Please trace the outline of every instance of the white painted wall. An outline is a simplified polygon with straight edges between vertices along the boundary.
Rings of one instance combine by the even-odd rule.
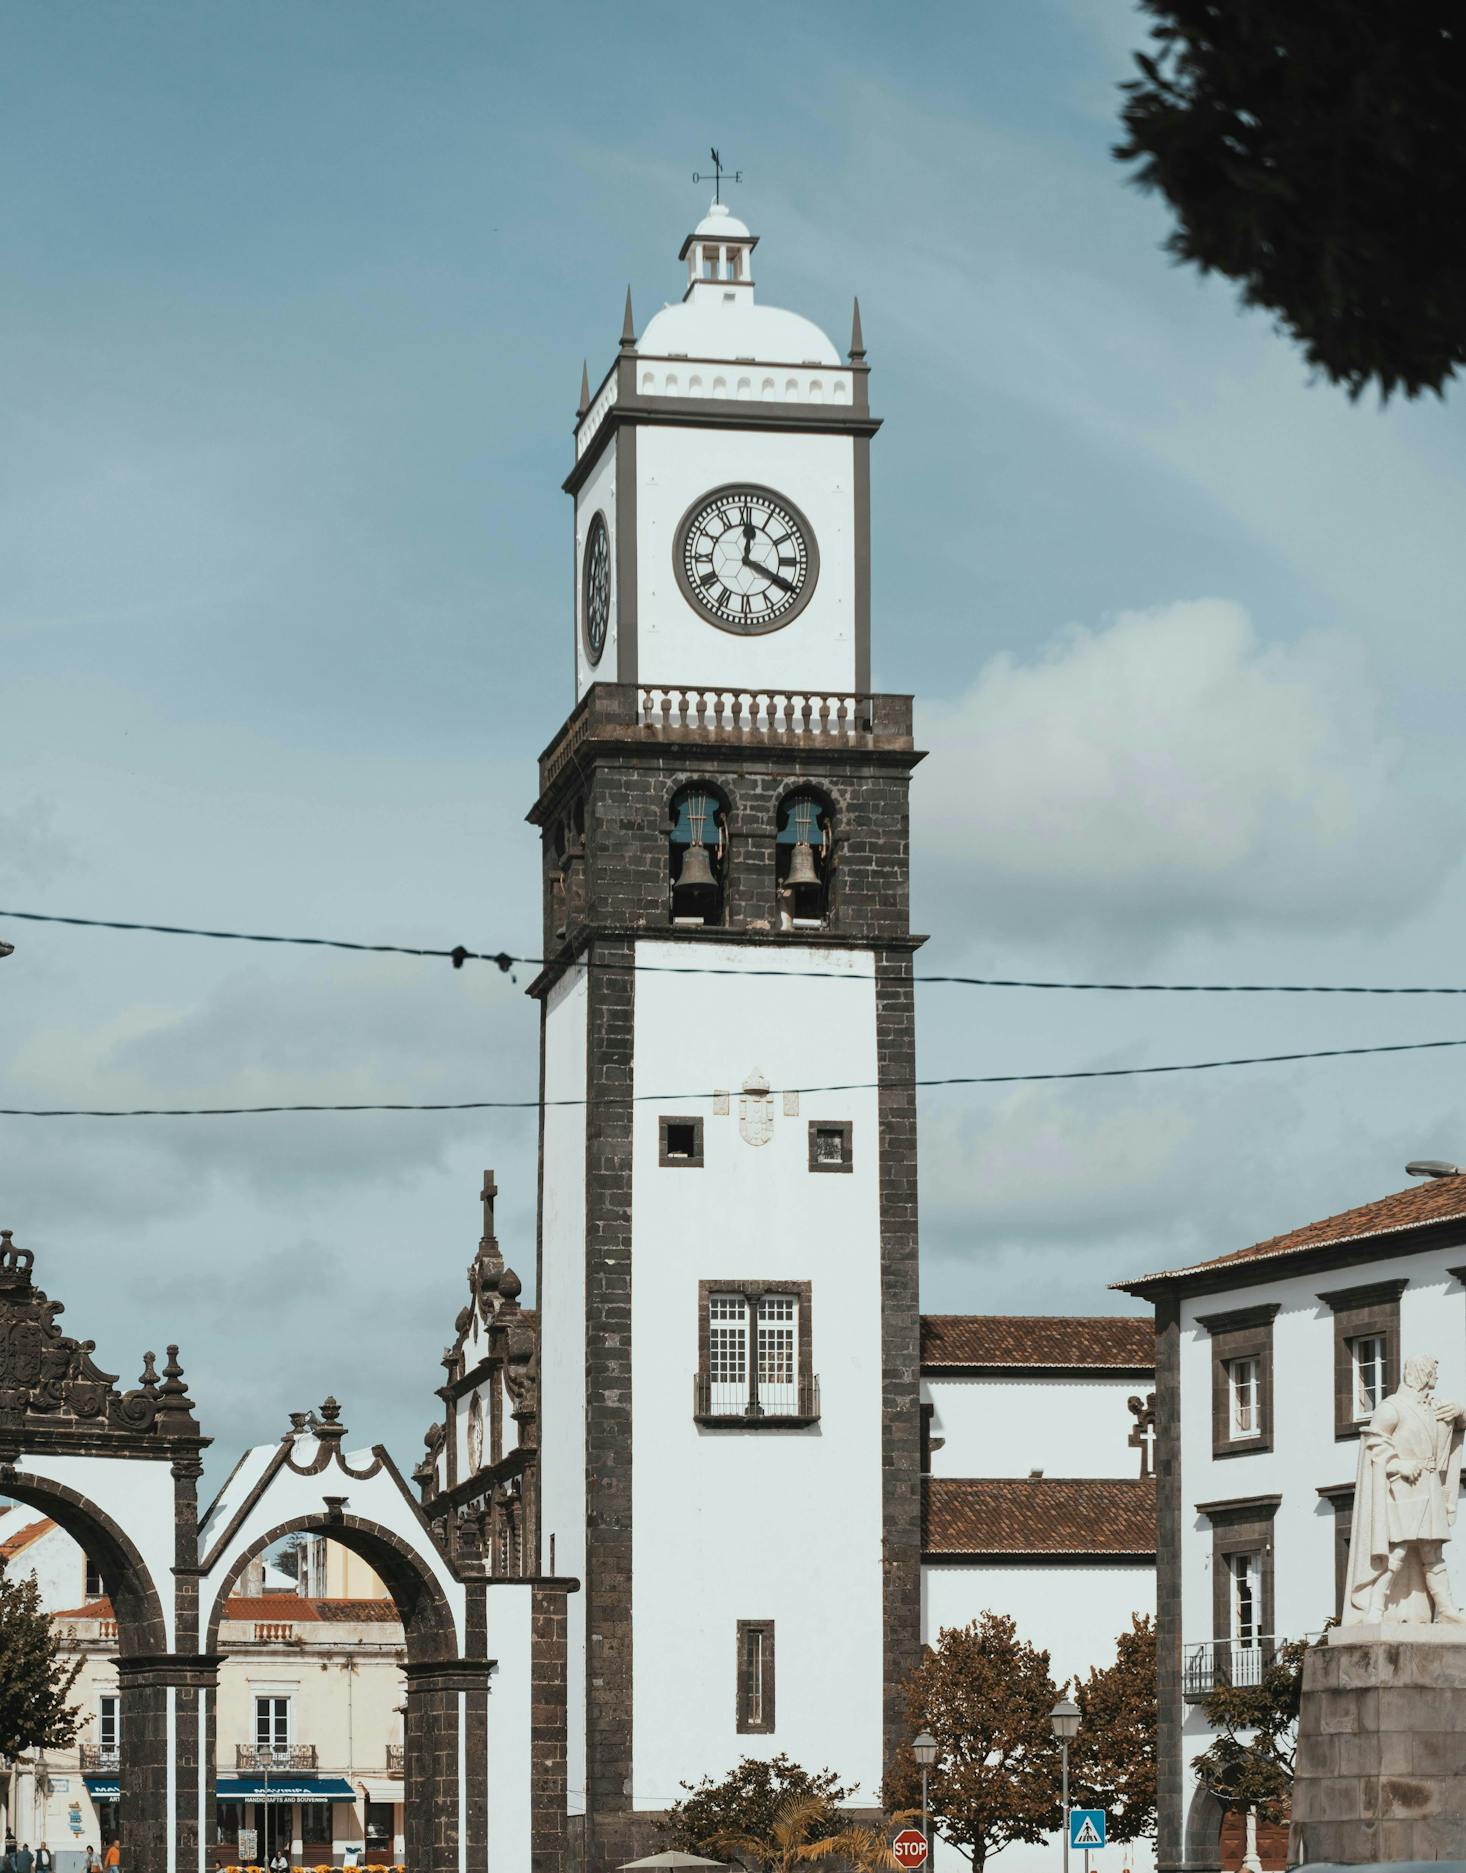
[[[22,1453],[16,1461],[16,1471],[47,1478],[76,1492],[109,1517],[133,1541],[157,1591],[169,1644],[174,1642],[174,1483],[167,1461],[76,1455],[50,1456]]]
[[[853,443],[849,437],[672,427],[642,426],[637,436],[638,616],[638,677],[643,684],[832,689],[850,689],[855,679]],[[809,603],[788,626],[763,636],[741,636],[717,628],[685,600],[672,569],[678,524],[692,502],[718,485],[745,479],[775,489],[803,511],[816,536],[820,560],[818,582]]]
[[[618,520],[616,496],[616,446],[612,439],[575,497],[574,522],[574,593],[576,701],[594,681],[617,681],[617,639],[619,619],[619,595],[615,576]],[[599,663],[592,664],[586,652],[583,611],[584,591],[583,569],[585,544],[592,519],[598,510],[604,512],[608,530],[612,571],[610,614],[605,645]]]
[[[1020,1637],[1050,1652],[1050,1671],[1057,1685],[1113,1661],[1117,1636],[1129,1630],[1132,1613],[1154,1613],[1155,1577],[1153,1568],[1105,1565],[1099,1561],[1081,1566],[1017,1565],[982,1567],[930,1565],[923,1568],[922,1641],[935,1645],[941,1628],[964,1625],[986,1610],[1008,1614],[1015,1619]],[[1061,1841],[1056,1839],[1037,1845],[1016,1844],[1004,1850],[996,1864],[1005,1873],[1053,1873],[1061,1858]],[[1093,1861],[1098,1873],[1151,1873],[1155,1859],[1151,1843],[1145,1841],[1107,1849]],[[937,1847],[931,1865],[951,1873],[968,1864],[956,1850]]]
[[[1276,1494],[1283,1498],[1274,1518],[1275,1627],[1280,1636],[1316,1634],[1334,1610],[1334,1519],[1331,1505],[1318,1497],[1317,1487],[1353,1482],[1358,1462],[1358,1440],[1335,1442],[1333,1393],[1334,1317],[1317,1294],[1408,1276],[1400,1304],[1401,1359],[1423,1352],[1439,1358],[1438,1395],[1466,1402],[1466,1294],[1445,1268],[1462,1260],[1460,1246],[1406,1255],[1383,1254],[1374,1261],[1268,1282],[1247,1283],[1183,1301],[1181,1313],[1182,1644],[1212,1639],[1212,1524],[1194,1511],[1195,1503]],[[1273,1325],[1274,1449],[1218,1459],[1211,1454],[1211,1339],[1196,1318],[1259,1304],[1279,1304]],[[1188,1790],[1193,1786],[1188,1763],[1212,1735],[1197,1708],[1188,1707],[1183,1750]],[[1459,1538],[1445,1548],[1458,1603],[1466,1603],[1466,1542]]]
[[[759,954],[730,944],[699,949],[699,960],[745,972],[733,977],[637,976],[633,1290],[634,1806],[660,1808],[676,1798],[680,1781],[727,1771],[743,1756],[787,1752],[802,1763],[828,1764],[871,1799],[880,1786],[882,1640],[879,1206],[876,1096],[870,1091],[802,1096],[797,1117],[776,1097],[771,1141],[755,1148],[740,1137],[738,1087],[758,1072],[774,1087],[874,1081],[877,1065],[872,961],[869,954],[782,947],[769,965],[785,971],[845,969],[867,984],[759,975]],[[812,1283],[813,1368],[821,1380],[823,1417],[817,1427],[793,1432],[699,1429],[692,1417],[700,1281],[741,1277],[805,1279]],[[739,1735],[735,1722],[736,1621],[775,1620],[777,1729],[771,1735]],[[658,1115],[702,1111],[706,1169],[658,1168]],[[848,1175],[808,1171],[808,1120],[852,1120],[854,1168]],[[659,939],[637,943],[638,963],[684,962],[686,949]],[[683,1097],[688,1089],[724,1087],[733,1092],[727,1116]]]
[[[541,1441],[540,1460],[542,1567],[550,1569],[550,1538],[555,1537],[555,1572],[583,1579],[585,1560],[585,1114],[582,1106],[556,1107],[555,1099],[584,1099],[586,1090],[588,989],[586,971],[574,968],[552,987],[547,1000],[544,1046],[543,1188],[541,1197],[540,1344]],[[584,1813],[586,1778],[585,1747],[585,1593],[568,1596],[567,1771],[570,1813]]]
[[[85,1559],[82,1548],[62,1529],[53,1523],[14,1555],[7,1570],[11,1578],[33,1577],[37,1582],[42,1610],[48,1613],[76,1609],[84,1603]],[[0,1541],[8,1541],[21,1532],[49,1520],[40,1512],[25,1504],[13,1504],[0,1519]]]
[[[488,1651],[500,1667],[491,1680],[488,1731],[488,1863],[491,1869],[527,1868],[531,1865],[532,1588],[527,1584],[495,1583],[488,1592]]]
[[[1153,1389],[1153,1382],[1096,1377],[1080,1379],[1029,1377],[951,1378],[929,1375],[923,1379],[922,1396],[933,1404],[932,1435],[946,1440],[932,1455],[932,1475],[944,1477],[1026,1477],[1036,1468],[1051,1477],[1126,1477],[1139,1475],[1139,1452],[1126,1444],[1136,1421],[1126,1406],[1127,1397]]]

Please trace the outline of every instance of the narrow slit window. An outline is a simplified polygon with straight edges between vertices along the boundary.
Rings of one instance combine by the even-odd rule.
[[[736,1670],[737,1684],[736,1729],[743,1733],[771,1733],[775,1728],[774,1622],[760,1621],[738,1621]]]

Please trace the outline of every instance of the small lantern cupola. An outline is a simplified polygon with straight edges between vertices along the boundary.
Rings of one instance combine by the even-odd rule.
[[[688,262],[688,282],[683,302],[753,302],[751,255],[758,238],[720,201],[713,202],[703,220],[685,240],[678,256]]]

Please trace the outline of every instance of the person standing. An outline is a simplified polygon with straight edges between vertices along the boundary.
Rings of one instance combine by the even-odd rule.
[[[16,1865],[17,1873],[34,1873],[35,1858],[30,1849],[28,1843],[22,1843],[16,1858]]]
[[[36,1851],[35,1860],[36,1873],[52,1873],[54,1863],[52,1853],[44,1839],[39,1845]]]
[[[96,1873],[97,1861],[94,1848],[89,1844],[85,1847],[83,1873]]]
[[[121,1860],[120,1839],[114,1835],[107,1845],[104,1851],[102,1864],[105,1869],[120,1869]]]

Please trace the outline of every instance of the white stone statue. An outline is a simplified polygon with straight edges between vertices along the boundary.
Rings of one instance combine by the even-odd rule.
[[[1442,1553],[1452,1533],[1458,1504],[1466,1412],[1460,1404],[1435,1400],[1433,1392],[1439,1366],[1434,1358],[1418,1354],[1405,1361],[1402,1386],[1379,1404],[1363,1430],[1355,1491],[1343,1625],[1390,1622],[1466,1624],[1466,1617],[1455,1605]]]

